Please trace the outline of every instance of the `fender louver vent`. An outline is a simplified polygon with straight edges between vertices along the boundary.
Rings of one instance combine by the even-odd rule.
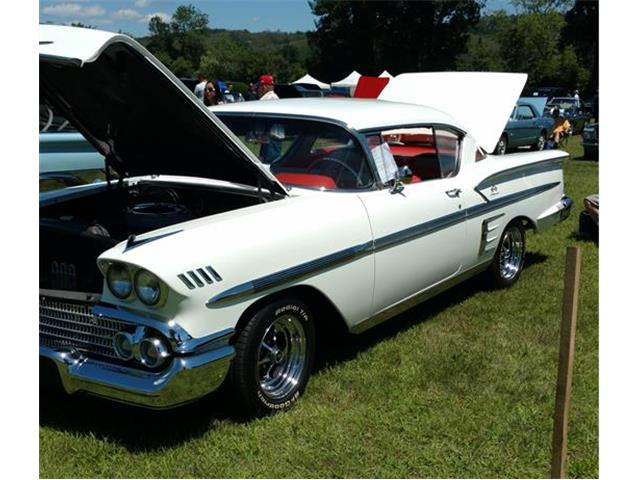
[[[208,284],[212,284],[216,281],[218,282],[222,281],[222,277],[210,266],[205,266],[205,267],[187,271],[187,272],[179,274],[178,277],[189,289],[201,288]]]

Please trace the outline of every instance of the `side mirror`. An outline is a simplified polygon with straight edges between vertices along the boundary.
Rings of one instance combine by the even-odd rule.
[[[404,183],[410,183],[413,173],[408,166],[403,166],[398,168],[394,175],[394,178],[391,183],[390,193],[394,194],[397,193],[401,193],[404,189]]]

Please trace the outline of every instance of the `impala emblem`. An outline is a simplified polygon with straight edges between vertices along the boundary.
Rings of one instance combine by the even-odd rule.
[[[490,193],[491,195],[495,195],[498,194],[498,187],[496,185],[492,185],[490,189]]]

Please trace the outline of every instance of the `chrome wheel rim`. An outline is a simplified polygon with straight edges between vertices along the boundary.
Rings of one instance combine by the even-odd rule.
[[[307,341],[303,326],[299,319],[291,315],[284,315],[276,318],[266,330],[258,347],[257,364],[257,379],[263,392],[270,400],[275,401],[283,400],[293,392],[299,385],[305,368],[307,351]]]
[[[545,141],[545,137],[542,135],[541,134],[538,138],[537,144],[536,146],[537,150],[543,150]]]
[[[511,228],[506,231],[501,244],[500,257],[500,273],[503,279],[507,280],[511,280],[517,275],[521,268],[524,254],[524,244],[522,232],[517,228]]]
[[[499,141],[497,151],[498,155],[502,155],[506,153],[506,142],[502,137]]]

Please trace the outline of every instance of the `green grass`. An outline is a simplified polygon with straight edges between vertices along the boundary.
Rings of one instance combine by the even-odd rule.
[[[323,359],[305,394],[293,411],[245,423],[230,418],[224,395],[217,394],[189,406],[170,412],[150,412],[93,398],[69,397],[43,389],[40,399],[40,477],[226,477],[549,477],[565,249],[576,244],[582,248],[582,270],[567,470],[569,477],[598,477],[598,247],[593,243],[575,238],[583,197],[598,191],[598,163],[572,158],[565,166],[566,192],[577,202],[569,220],[540,235],[529,235],[527,265],[519,282],[511,290],[485,291],[480,280],[472,280],[362,335],[337,339],[324,349]],[[573,158],[583,155],[577,136],[568,145]]]

